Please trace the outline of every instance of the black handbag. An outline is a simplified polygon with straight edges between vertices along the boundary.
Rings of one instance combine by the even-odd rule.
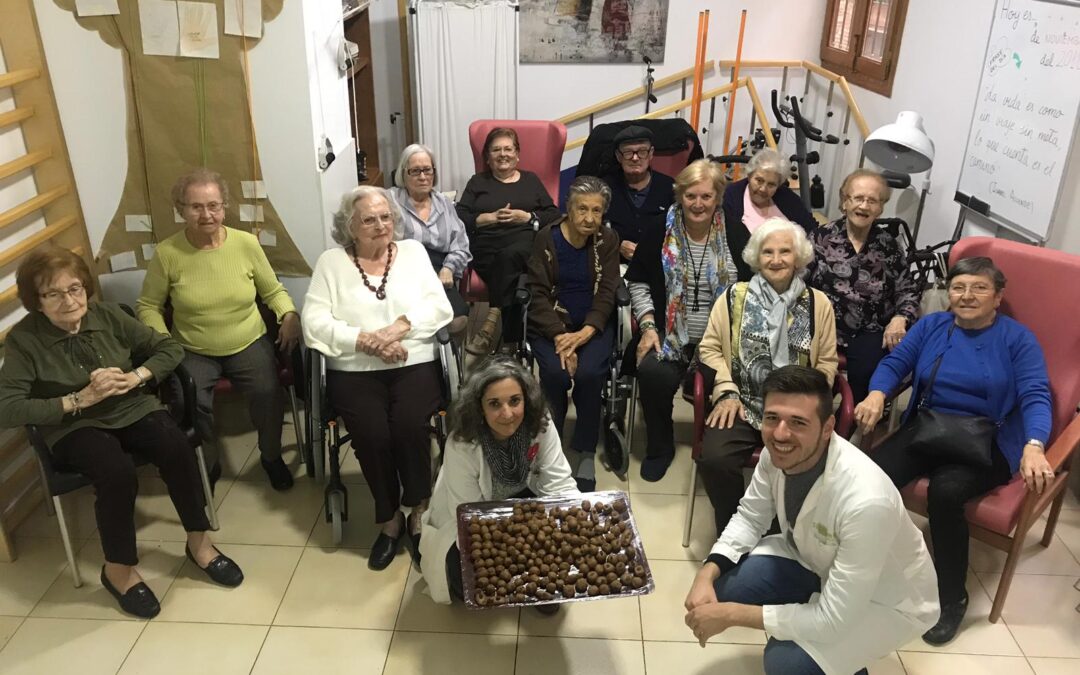
[[[979,467],[992,467],[992,451],[994,439],[999,423],[985,416],[949,414],[933,410],[929,406],[932,390],[943,357],[943,353],[936,361],[925,390],[919,400],[917,408],[896,434],[896,447],[906,448],[913,452],[947,462]],[[955,327],[954,323],[949,330],[950,339]]]

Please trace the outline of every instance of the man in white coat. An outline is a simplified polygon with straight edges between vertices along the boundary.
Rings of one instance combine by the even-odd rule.
[[[786,366],[773,371],[764,381],[763,451],[750,484],[738,508],[697,575],[686,600],[686,622],[703,646],[708,638],[736,625],[766,630],[770,637],[764,652],[765,673],[850,675],[922,634],[938,620],[939,608],[935,570],[920,531],[911,522],[900,496],[887,476],[860,450],[833,433],[832,392],[821,372],[801,366]],[[765,536],[775,516],[781,533]]]

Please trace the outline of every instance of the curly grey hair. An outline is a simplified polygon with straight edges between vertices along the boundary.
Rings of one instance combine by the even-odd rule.
[[[170,195],[175,208],[182,213],[186,198],[186,192],[189,187],[197,185],[215,184],[218,188],[223,204],[227,206],[230,202],[230,193],[226,182],[220,173],[214,171],[204,167],[200,167],[191,170],[179,177],[171,188]]]
[[[600,178],[593,176],[579,176],[573,180],[568,189],[567,204],[568,212],[576,197],[593,194],[600,194],[603,200],[603,209],[606,213],[612,197],[612,193],[610,187]]]
[[[778,151],[767,148],[756,152],[747,165],[746,173],[748,177],[756,172],[761,171],[773,172],[778,175],[782,184],[786,184],[788,176],[790,175],[790,161],[786,158],[780,155]]]
[[[803,228],[799,225],[783,218],[769,218],[754,231],[744,249],[742,255],[743,259],[751,268],[756,273],[760,271],[760,254],[765,241],[773,234],[785,232],[789,232],[792,237],[796,259],[795,264],[797,273],[805,268],[813,260],[814,250]]]
[[[535,438],[545,426],[548,413],[546,402],[536,378],[518,362],[507,357],[492,357],[479,364],[463,385],[451,412],[454,439],[466,442],[478,442],[487,423],[483,408],[483,397],[490,384],[509,378],[516,380],[521,387],[524,396],[525,414],[522,423],[530,438]]]
[[[332,239],[337,243],[346,247],[352,245],[355,240],[352,227],[352,221],[358,202],[372,197],[380,197],[386,200],[394,222],[394,240],[400,240],[403,235],[403,217],[399,207],[388,190],[380,187],[362,185],[348,191],[343,195],[339,208],[333,215],[333,224],[331,232]]]
[[[438,181],[438,172],[435,156],[431,148],[422,144],[415,143],[407,146],[402,152],[400,156],[399,162],[394,174],[394,184],[400,187],[405,187],[406,173],[410,159],[417,154],[426,154],[430,159],[434,172],[432,176],[432,186],[436,185]]]

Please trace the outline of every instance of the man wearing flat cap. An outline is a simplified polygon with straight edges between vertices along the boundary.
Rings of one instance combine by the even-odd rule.
[[[638,241],[651,229],[664,229],[667,210],[673,203],[673,178],[650,169],[650,163],[654,153],[652,132],[642,126],[632,125],[620,130],[614,138],[615,157],[621,168],[604,177],[612,192],[612,198],[606,216],[621,240],[620,251],[623,263],[628,263],[632,257]]]

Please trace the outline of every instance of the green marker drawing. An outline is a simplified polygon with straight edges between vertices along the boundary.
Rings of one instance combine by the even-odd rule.
[[[1012,56],[1018,70],[1021,66],[1022,61],[1020,56],[1018,53],[1014,52]]]

